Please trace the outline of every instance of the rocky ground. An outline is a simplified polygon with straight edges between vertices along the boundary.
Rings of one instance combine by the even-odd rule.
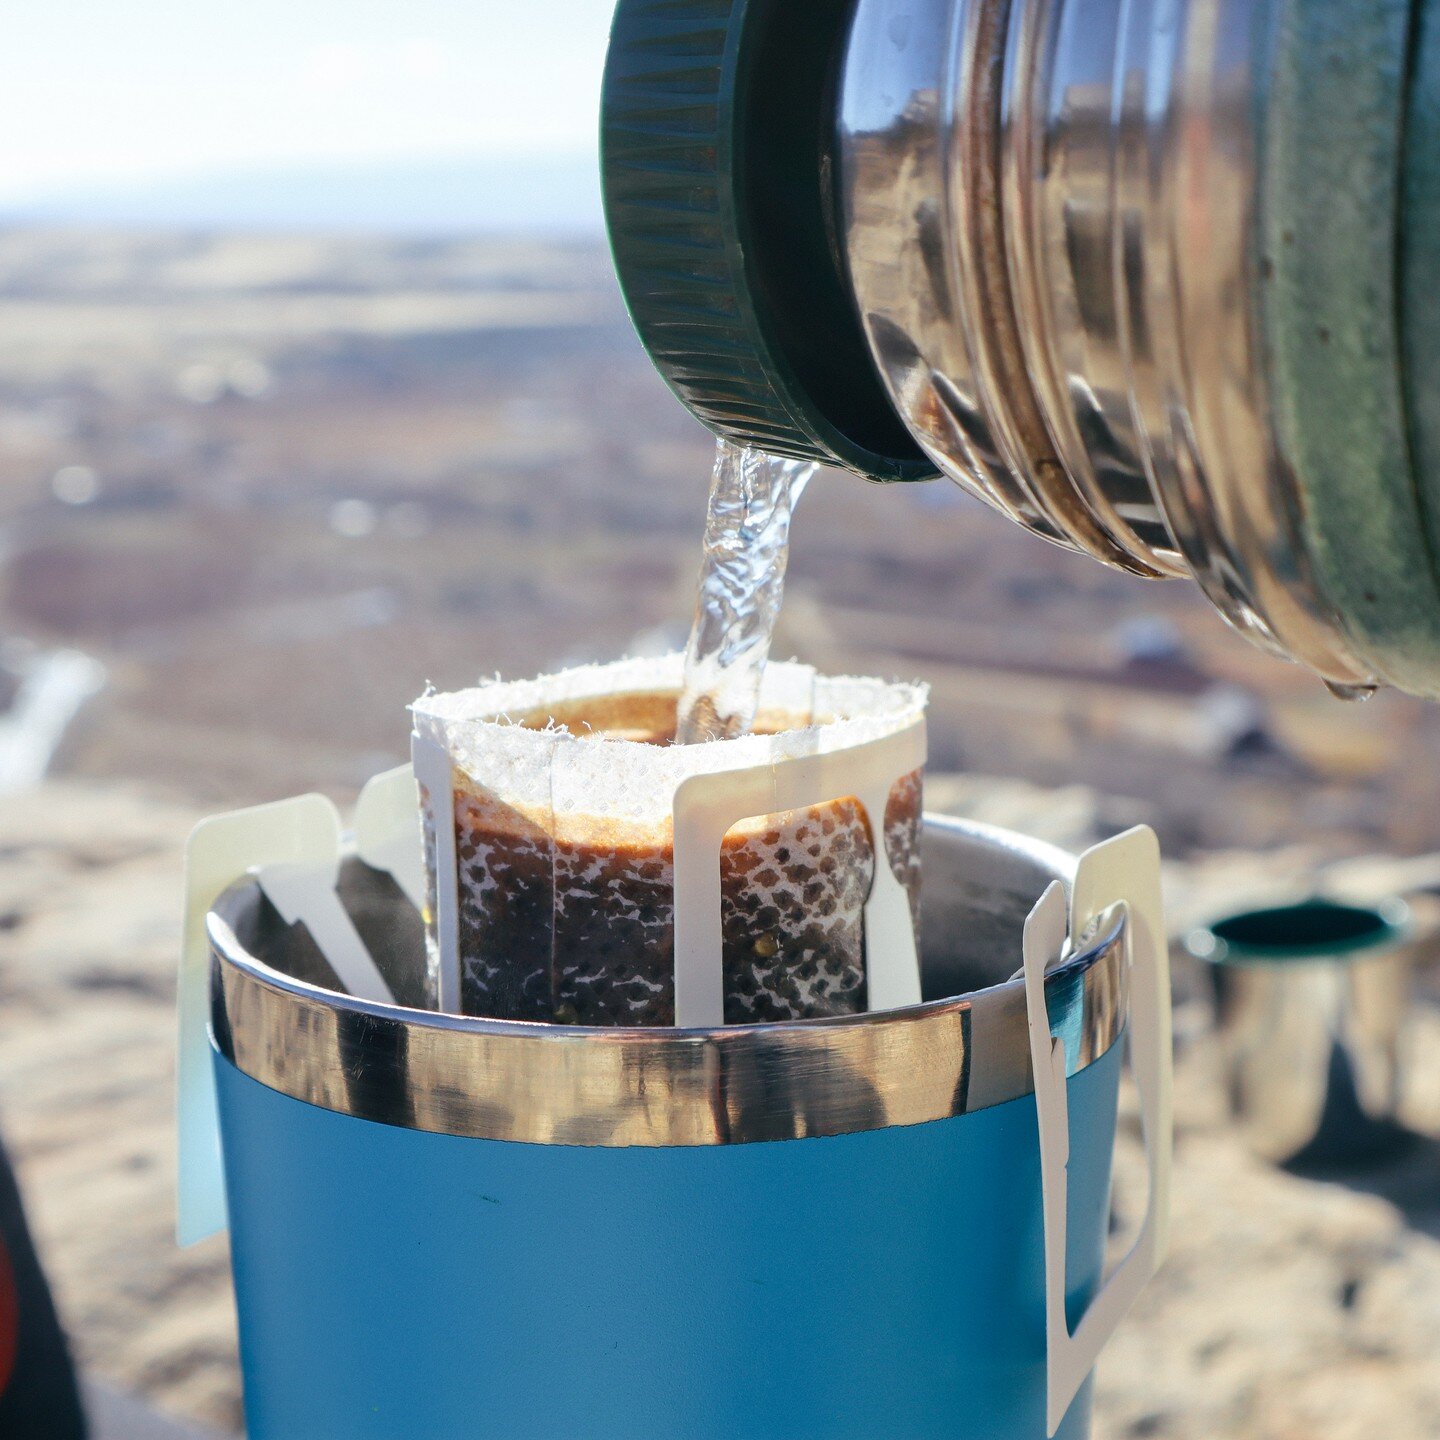
[[[66,1319],[85,1367],[174,1411],[234,1429],[241,1423],[234,1332],[223,1240],[180,1251],[172,1243],[174,1158],[172,1119],[173,982],[179,926],[181,845],[195,814],[143,793],[58,781],[0,806],[0,1112]],[[1097,1436],[1245,1440],[1432,1440],[1440,1422],[1440,1142],[1420,1139],[1381,1169],[1323,1176],[1288,1174],[1249,1157],[1225,1122],[1202,1013],[1181,973],[1173,1245],[1170,1260],[1112,1346],[1099,1374]],[[1045,792],[1014,784],[937,782],[933,794],[958,808],[1077,843],[1114,821],[1087,791]],[[1314,857],[1297,850],[1281,856],[1218,856],[1171,872],[1171,911],[1183,921],[1244,885],[1253,888],[1299,876]],[[1440,1011],[1421,1009],[1418,1086],[1440,1136]],[[1131,1222],[1143,1207],[1143,1166],[1133,1113],[1127,1116],[1118,1169],[1117,1210]]]
[[[73,784],[52,784],[0,804],[0,1124],[19,1171],[37,1238],[82,1362],[93,1371],[141,1391],[180,1413],[238,1426],[235,1334],[223,1240],[182,1251],[174,1245],[173,1041],[182,844],[197,815],[145,798]]]
[[[1287,1173],[1247,1155],[1226,1121],[1212,1054],[1199,1034],[1181,1048],[1176,1077],[1177,1122],[1171,1253],[1166,1264],[1110,1347],[1099,1373],[1097,1437],[1165,1437],[1169,1440],[1328,1440],[1426,1440],[1440,1433],[1440,1143],[1420,1138],[1388,1163],[1362,1171],[1301,1175]],[[1430,1007],[1420,1017],[1421,1088],[1429,1093],[1432,1134],[1440,1135],[1440,1016]],[[1119,1209],[1133,1218],[1144,1201],[1143,1161],[1133,1114],[1117,1165]]]

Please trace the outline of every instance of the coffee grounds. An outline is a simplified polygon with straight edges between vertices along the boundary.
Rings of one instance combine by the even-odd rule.
[[[631,829],[616,821],[567,814],[538,821],[485,792],[457,768],[454,776],[462,1010],[478,1016],[592,1025],[672,1025],[674,1021],[673,849],[668,829]],[[853,796],[742,823],[726,836],[720,854],[722,953],[726,1024],[857,1014],[866,1010],[863,908],[873,880],[875,855],[863,807]],[[673,695],[604,696],[520,718],[529,729],[564,723],[575,733],[667,744],[674,729]],[[918,928],[921,771],[895,785],[883,818],[884,848],[895,875],[907,888]],[[756,733],[775,733],[799,722],[793,716],[762,714]]]

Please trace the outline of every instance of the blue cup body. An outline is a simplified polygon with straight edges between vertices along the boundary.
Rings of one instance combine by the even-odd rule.
[[[250,1440],[560,1440],[808,1440],[1042,1440],[1046,1432],[1043,1248],[1037,1120],[1033,1095],[927,1123],[765,1143],[629,1148],[536,1144],[423,1132],[346,1115],[280,1094],[215,1056]],[[1068,1295],[1077,1314],[1098,1282],[1104,1250],[1121,1044],[1070,1077]],[[1088,1383],[1058,1433],[1069,1440],[1089,1435]]]
[[[921,1005],[822,1020],[690,1030],[632,1030],[524,1024],[378,1004],[331,990],[251,879],[234,885],[211,912],[211,1030],[250,1440],[1044,1440],[1046,1425],[1046,1305],[1040,1152],[1025,985],[1014,976],[1035,899],[1074,865],[1068,856],[1006,832],[934,816],[926,821]],[[1049,1031],[1064,1043],[1069,1115],[1067,1297],[1074,1326],[1101,1275],[1129,968],[1124,912],[1114,906],[1045,975]],[[375,955],[402,978],[426,963],[418,914],[358,871],[340,884]],[[1065,1440],[1089,1435],[1088,1384],[1060,1425]]]

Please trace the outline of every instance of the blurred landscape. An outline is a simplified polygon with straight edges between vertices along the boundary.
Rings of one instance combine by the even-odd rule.
[[[135,781],[217,805],[318,787],[344,792],[406,750],[405,704],[429,681],[441,687],[683,643],[693,592],[712,443],[656,378],[628,325],[601,242],[405,240],[20,229],[0,233],[0,634],[10,690],[54,651],[79,651],[104,667],[105,683],[58,740],[54,774]],[[885,489],[836,473],[812,485],[796,522],[788,597],[776,650],[833,669],[922,676],[933,684],[932,767],[1086,786],[1143,803],[1171,852],[1305,840],[1337,849],[1424,849],[1438,840],[1440,712],[1391,693],[1351,706],[1230,635],[1191,585],[1139,583],[1025,536],[948,482]],[[74,662],[67,690],[98,683]]]
[[[713,442],[659,382],[628,325],[603,243],[580,238],[427,239],[52,227],[0,229],[0,934],[0,1112],[84,1363],[191,1416],[233,1429],[240,1417],[224,1246],[173,1249],[169,1073],[183,837],[204,812],[318,788],[345,802],[371,774],[406,758],[408,702],[424,689],[681,646],[689,623]],[[1379,854],[1370,882],[1381,891],[1418,872],[1399,861],[1440,849],[1440,708],[1387,692],[1353,705],[1230,634],[1192,586],[1132,580],[1026,536],[949,483],[883,488],[831,473],[811,485],[796,517],[787,599],[775,650],[832,670],[921,678],[932,684],[930,801],[1077,846],[1143,819],[1160,831],[1176,927],[1244,897],[1308,886],[1319,866]],[[1440,1434],[1440,1159],[1422,1146],[1388,1179],[1317,1184],[1250,1161],[1226,1129],[1189,975],[1182,971],[1180,1144],[1175,1257],[1100,1372],[1101,1436],[1418,1437]],[[1121,1166],[1121,1207],[1139,1208],[1144,1173],[1131,1114]],[[1440,1120],[1440,1021],[1424,1012],[1428,1085]]]

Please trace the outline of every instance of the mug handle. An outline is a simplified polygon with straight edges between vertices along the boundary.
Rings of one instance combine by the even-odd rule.
[[[1037,1107],[1041,1165],[1045,1264],[1047,1355],[1047,1436],[1053,1436],[1108,1340],[1164,1258],[1167,1241],[1172,1150],[1172,1065],[1169,967],[1161,901],[1158,842],[1149,827],[1139,826],[1090,849],[1080,857],[1072,886],[1068,925],[1061,885],[1053,882],[1028,916],[1024,933],[1024,967],[1029,1039]],[[1065,1315],[1069,1133],[1064,1044],[1051,1035],[1044,989],[1045,966],[1059,956],[1067,936],[1078,937],[1091,918],[1116,905],[1124,906],[1126,945],[1130,970],[1129,1048],[1138,1090],[1149,1174],[1149,1196],[1145,1220],[1133,1245],[1092,1299],[1072,1335]]]

